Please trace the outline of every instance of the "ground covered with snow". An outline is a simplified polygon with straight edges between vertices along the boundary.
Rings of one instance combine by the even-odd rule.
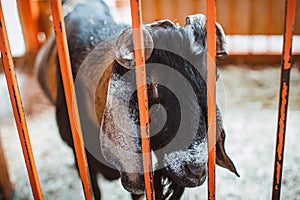
[[[221,69],[221,80],[224,84],[224,93],[226,98],[221,101],[227,133],[226,145],[228,153],[234,161],[241,176],[239,179],[228,171],[218,167],[216,172],[217,188],[217,199],[243,199],[247,200],[270,199],[272,181],[275,137],[277,126],[278,93],[280,72],[279,67],[260,66],[261,70],[253,70],[238,66],[228,66]],[[45,199],[84,199],[82,189],[74,163],[72,151],[61,139],[57,130],[54,110],[43,96],[35,80],[26,75],[18,76],[18,77],[34,153],[43,192]],[[300,199],[300,144],[300,73],[299,69],[292,70],[288,117],[282,191],[282,199]],[[4,77],[0,74],[0,138],[4,147],[9,168],[10,176],[15,188],[16,199],[32,199],[32,196],[20,145],[9,101]],[[130,195],[122,187],[120,181],[108,182],[99,176],[99,181],[104,200],[130,199]],[[206,199],[207,195],[206,183],[201,187],[187,190],[182,198],[186,200]]]

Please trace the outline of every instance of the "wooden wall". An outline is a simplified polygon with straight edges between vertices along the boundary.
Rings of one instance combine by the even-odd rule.
[[[285,1],[281,0],[216,0],[217,8],[217,21],[221,24],[227,34],[232,35],[283,35],[283,29]],[[143,20],[147,23],[162,19],[169,19],[184,26],[186,16],[198,13],[206,14],[206,0],[142,0],[143,8]],[[295,23],[295,35],[300,35],[300,0],[297,0]]]

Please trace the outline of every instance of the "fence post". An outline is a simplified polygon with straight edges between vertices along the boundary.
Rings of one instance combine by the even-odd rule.
[[[293,26],[295,13],[296,1],[294,0],[286,0],[285,7],[285,14],[284,35],[284,39],[282,56],[281,71],[280,91],[279,96],[278,120],[277,129],[276,147],[275,151],[274,172],[273,177],[272,200],[279,200],[280,196],[282,176],[283,167],[284,149],[286,129],[287,116],[288,102],[289,92],[290,72],[292,61],[292,48]]]
[[[7,32],[3,13],[1,0],[0,3],[0,41],[1,57],[3,64],[4,72],[6,77],[10,98],[17,127],[19,135],[24,157],[31,187],[34,199],[43,199],[40,184],[36,167],[33,154],[29,136],[25,117],[21,99],[13,64],[12,56],[9,44]]]
[[[65,28],[62,10],[62,5],[61,0],[50,0],[51,9],[52,13],[54,27],[56,38],[56,42],[58,51],[60,67],[65,94],[70,123],[73,138],[76,157],[79,170],[80,177],[82,182],[84,192],[86,200],[92,200],[92,195],[89,180],[89,174],[87,162],[85,155],[84,145],[82,137],[81,128],[78,111],[77,103],[74,86],[69,54],[68,48]]]
[[[216,67],[215,63],[216,59],[216,29],[215,25],[216,13],[216,4],[215,0],[206,0],[207,10],[207,52],[208,50],[207,59],[207,73],[208,71],[207,80],[207,85],[208,107],[208,200],[215,200],[215,167],[216,151],[215,147],[216,141]]]
[[[38,48],[41,44],[38,39],[38,32],[39,34],[38,25],[39,9],[37,1],[27,0],[19,0],[17,1],[19,16],[20,14],[20,20],[22,27],[22,31],[26,48],[26,53],[35,53],[38,49]]]
[[[134,50],[136,65],[136,76],[138,99],[138,103],[140,118],[141,137],[142,143],[142,153],[143,161],[144,177],[146,194],[147,200],[151,200],[155,199],[154,187],[154,183],[152,163],[150,141],[150,130],[149,123],[148,102],[148,98],[146,80],[146,70],[144,48],[144,42],[142,25],[141,0],[131,0],[132,29],[133,40],[134,46]]]

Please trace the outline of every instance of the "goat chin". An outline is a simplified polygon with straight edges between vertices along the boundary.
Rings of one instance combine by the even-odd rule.
[[[121,173],[121,182],[124,188],[131,193],[138,195],[140,195],[144,194],[144,178],[142,174],[134,173]]]

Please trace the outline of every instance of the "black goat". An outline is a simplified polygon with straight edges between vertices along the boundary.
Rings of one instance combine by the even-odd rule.
[[[108,8],[102,0],[77,1],[73,5],[71,0],[65,2],[64,6],[68,6],[69,10],[65,18],[68,42],[73,73],[76,89],[80,116],[94,195],[96,199],[100,199],[100,192],[97,182],[97,173],[101,173],[105,178],[112,180],[120,177],[124,188],[131,192],[134,200],[144,193],[144,186],[141,149],[141,141],[139,137],[139,117],[137,103],[135,75],[135,65],[133,53],[132,31],[130,27],[116,23],[110,14]],[[157,199],[179,199],[183,192],[185,187],[195,187],[201,185],[205,181],[207,168],[207,133],[208,121],[207,117],[206,68],[206,37],[205,26],[206,18],[202,15],[188,16],[184,27],[179,27],[167,20],[160,21],[145,25],[143,29],[145,38],[145,51],[147,67],[147,84],[149,100],[151,127],[151,146],[158,161],[155,172],[155,190]],[[56,107],[56,116],[60,134],[63,140],[74,150],[60,73],[58,69],[57,52],[53,35],[40,51],[36,60],[39,81],[44,92]],[[225,134],[220,110],[217,107],[217,164],[230,170],[238,175],[232,162],[225,152],[224,146]],[[227,55],[226,44],[222,27],[217,24],[217,57],[223,57]]]

